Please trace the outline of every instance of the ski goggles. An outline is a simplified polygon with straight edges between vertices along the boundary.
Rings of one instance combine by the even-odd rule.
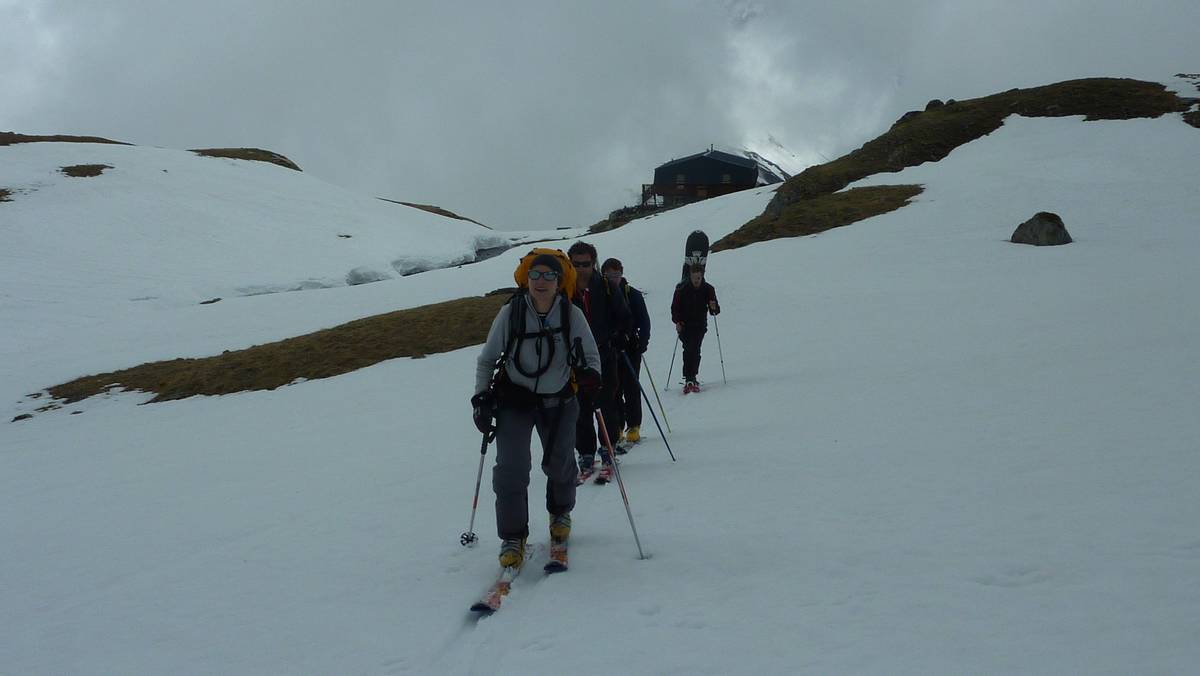
[[[536,270],[528,270],[528,278],[531,280],[537,280],[542,279],[548,281],[555,281],[559,279],[560,273],[553,270],[542,271]]]

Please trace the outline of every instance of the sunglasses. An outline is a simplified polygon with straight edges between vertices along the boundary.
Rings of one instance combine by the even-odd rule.
[[[528,276],[530,280],[538,280],[540,279],[548,281],[555,281],[559,279],[560,275],[557,271],[549,270],[545,271],[533,270],[528,270]]]
[[[578,268],[590,268],[595,264],[592,262],[588,262],[572,261],[573,267]]]

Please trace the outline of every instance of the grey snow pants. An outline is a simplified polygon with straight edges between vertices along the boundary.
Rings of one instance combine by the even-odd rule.
[[[573,451],[579,407],[577,399],[573,397],[555,406],[525,410],[502,407],[496,412],[496,439],[497,455],[492,478],[498,534],[501,539],[528,537],[528,488],[532,466],[531,449],[532,429],[536,426],[547,460],[542,469],[547,478],[546,491],[546,510],[553,515],[570,512],[575,504],[578,469]],[[548,439],[553,429],[555,439]]]

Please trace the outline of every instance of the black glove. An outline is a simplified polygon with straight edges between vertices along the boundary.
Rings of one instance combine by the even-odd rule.
[[[711,301],[709,307],[709,313],[713,316],[720,315],[720,308],[719,304],[714,301]]]
[[[488,434],[495,430],[493,423],[493,419],[495,410],[495,403],[493,395],[490,391],[483,391],[475,395],[471,398],[471,402],[473,409],[473,419],[476,427],[483,434]]]
[[[648,338],[640,338],[637,342],[634,348],[637,355],[643,355],[647,351],[648,347]]]
[[[602,386],[602,379],[600,373],[593,369],[589,368],[583,368],[576,372],[576,377],[579,393],[591,400],[595,400]]]
[[[630,344],[628,337],[623,332],[612,336],[610,340],[611,346],[615,349],[621,351],[625,350]]]

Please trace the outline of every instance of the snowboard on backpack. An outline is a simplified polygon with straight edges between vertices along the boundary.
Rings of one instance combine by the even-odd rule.
[[[689,282],[689,276],[692,266],[696,266],[702,269],[706,266],[706,262],[709,250],[709,238],[703,231],[697,230],[688,235],[685,245],[685,252],[681,283]]]

